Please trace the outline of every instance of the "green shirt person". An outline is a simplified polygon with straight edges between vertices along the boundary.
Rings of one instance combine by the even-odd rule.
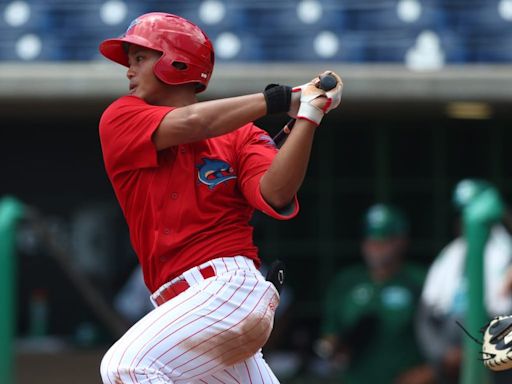
[[[343,371],[341,380],[345,384],[424,384],[433,382],[433,373],[423,360],[415,336],[414,324],[417,305],[421,292],[424,276],[423,271],[417,267],[404,264],[403,257],[407,247],[407,238],[408,226],[404,215],[397,209],[388,205],[378,204],[369,208],[365,216],[364,238],[362,242],[362,253],[366,266],[355,266],[341,271],[331,283],[327,293],[322,330],[323,336],[316,346],[317,353],[322,356],[345,361],[346,367]]]

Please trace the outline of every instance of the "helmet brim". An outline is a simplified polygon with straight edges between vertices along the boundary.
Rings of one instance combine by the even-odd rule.
[[[151,43],[145,39],[135,35],[131,35],[118,38],[108,39],[103,41],[99,46],[99,50],[102,55],[108,59],[115,62],[127,67],[129,66],[128,57],[125,46],[128,44],[134,44],[146,48],[152,49],[160,52],[162,51],[153,47]]]

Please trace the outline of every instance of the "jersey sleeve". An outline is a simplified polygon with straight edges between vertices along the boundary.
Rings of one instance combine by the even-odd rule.
[[[171,111],[172,107],[151,106],[136,96],[126,96],[117,100],[108,107],[103,114],[100,121],[100,139],[106,168],[110,175],[141,168],[149,168],[158,166],[157,150],[152,141],[152,136],[166,114]]]
[[[278,150],[268,133],[254,125],[250,125],[245,128],[237,146],[238,156],[238,180],[239,186],[246,199],[253,207],[274,218],[282,220],[291,219],[297,215],[299,210],[299,204],[296,195],[288,207],[280,210],[276,210],[267,203],[263,197],[260,190],[260,179],[270,166]]]

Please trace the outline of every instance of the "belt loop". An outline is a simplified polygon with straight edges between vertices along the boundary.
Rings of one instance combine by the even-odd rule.
[[[150,295],[150,300],[154,308],[157,308],[158,306],[158,305],[155,300],[153,296],[154,295]]]
[[[204,279],[200,272],[198,267],[194,267],[182,273],[183,278],[190,284],[188,285],[193,285],[197,284],[203,280],[205,280]]]

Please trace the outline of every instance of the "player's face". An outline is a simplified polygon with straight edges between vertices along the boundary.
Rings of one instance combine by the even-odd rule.
[[[400,238],[391,238],[387,239],[367,239],[363,242],[362,247],[363,255],[369,267],[373,269],[387,268],[388,267],[395,264],[400,258],[404,245],[404,240]]]
[[[154,75],[153,70],[155,64],[159,59],[162,53],[134,45],[130,45],[128,52],[129,67],[127,73],[127,77],[129,80],[129,94],[137,96],[143,99],[150,104],[158,104],[158,101],[163,99],[169,90],[168,86],[162,82]]]

